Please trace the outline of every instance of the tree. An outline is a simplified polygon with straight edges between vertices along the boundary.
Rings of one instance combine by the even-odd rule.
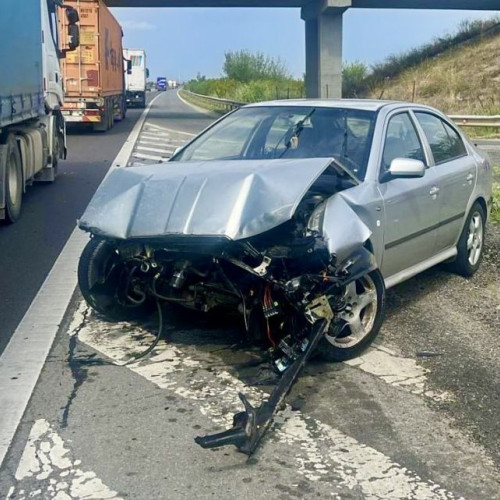
[[[352,63],[344,63],[342,71],[342,96],[347,98],[358,97],[365,89],[365,81],[369,73],[366,65],[361,62],[357,61]]]
[[[246,50],[234,51],[225,52],[225,59],[223,67],[223,72],[226,77],[241,82],[248,82],[254,80],[285,80],[291,78],[290,74],[284,63],[278,58],[275,59],[260,52],[253,54]]]

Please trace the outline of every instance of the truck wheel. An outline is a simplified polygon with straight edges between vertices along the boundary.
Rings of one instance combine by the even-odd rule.
[[[114,103],[113,99],[109,99],[108,103],[109,107],[108,114],[109,119],[108,130],[114,127]]]
[[[7,142],[6,178],[6,218],[9,223],[15,223],[19,218],[21,213],[21,209],[23,189],[23,185],[22,162],[20,152],[15,138],[13,135],[9,135]]]
[[[99,132],[105,132],[111,128],[111,121],[109,121],[113,119],[111,112],[110,114],[110,101],[106,98],[105,100],[104,111],[101,117],[101,122],[94,124],[93,129]],[[111,118],[110,115],[111,114]]]

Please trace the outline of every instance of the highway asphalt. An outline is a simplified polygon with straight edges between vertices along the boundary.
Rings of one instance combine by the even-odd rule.
[[[60,162],[59,173],[54,184],[35,184],[27,189],[23,199],[22,217],[15,225],[0,225],[0,295],[1,299],[0,316],[0,354],[4,350],[13,332],[22,318],[74,228],[77,218],[81,215],[140,114],[141,110],[133,109],[128,112],[125,120],[115,124],[114,128],[105,133],[74,131],[68,132],[68,159]]]

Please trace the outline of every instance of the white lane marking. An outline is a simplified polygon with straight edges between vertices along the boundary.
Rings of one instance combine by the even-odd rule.
[[[16,485],[11,487],[7,496],[6,500],[22,500],[39,496],[44,499],[64,500],[68,499],[119,499],[117,492],[111,490],[91,471],[85,471],[80,468],[81,461],[73,459],[69,450],[60,436],[54,431],[46,420],[41,419],[34,422],[27,444],[24,450],[15,475]],[[34,478],[38,481],[37,496],[29,489]]]
[[[0,358],[0,462],[1,466],[23,415],[37,381],[77,283],[77,265],[79,257],[89,237],[79,229],[75,228],[32,303],[11,338]],[[126,165],[150,108],[157,96],[143,112],[112,164],[107,175],[114,168]]]
[[[171,155],[174,151],[174,149],[165,149],[155,148],[144,146],[138,146],[137,145],[136,150],[146,151],[150,151],[160,153],[165,153]]]
[[[155,134],[147,132],[142,132],[141,134],[141,138],[146,138],[150,140],[160,140],[165,141],[169,140],[170,136],[168,135],[163,135]]]
[[[147,126],[150,127],[168,132],[184,135],[188,136],[189,137],[194,137],[196,134],[186,132],[178,130],[171,129],[166,127],[164,127],[148,122]]]
[[[453,499],[457,497],[434,482],[425,480],[376,450],[315,419],[309,418],[298,412],[291,412],[289,408],[277,418],[278,423],[268,438],[293,445],[298,472],[311,481],[316,481],[328,474],[333,474],[340,479],[338,483],[340,487],[361,488],[364,499],[383,500],[409,498],[418,500]],[[202,413],[221,429],[231,426],[232,412],[241,411],[241,403],[237,396],[237,392],[244,392],[254,404],[259,404],[266,395],[256,387],[247,387],[238,379],[223,369],[208,371],[200,361],[192,359],[176,346],[161,342],[150,357],[125,366],[162,389],[169,390],[186,399],[196,402]],[[113,360],[119,365],[124,363],[132,353],[141,351],[154,339],[149,331],[128,323],[107,323],[99,321],[83,302],[76,312],[73,324],[79,326],[78,337],[80,341]],[[264,447],[258,452],[264,459],[275,460],[275,455]],[[76,330],[70,330],[69,335],[75,334]]]
[[[145,145],[162,146],[166,144],[170,144],[171,141],[170,140],[166,141],[152,140],[145,140],[141,137],[140,137],[137,143],[139,145]]]
[[[147,154],[138,152],[134,152],[133,154],[133,158],[137,158],[149,160],[162,161],[166,160],[170,157],[168,156],[160,156]]]
[[[356,367],[379,378],[390,385],[402,388],[414,394],[425,396],[437,401],[450,401],[454,399],[452,393],[426,390],[425,386],[430,370],[418,365],[415,360],[398,356],[393,352],[382,346],[373,345],[365,353],[354,359],[344,362],[351,366]]]

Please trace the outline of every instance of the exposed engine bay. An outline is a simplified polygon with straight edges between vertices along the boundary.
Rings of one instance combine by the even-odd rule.
[[[234,416],[234,428],[216,435],[197,438],[199,445],[208,448],[232,443],[247,454],[253,453],[276,411],[309,357],[320,348],[326,334],[348,339],[350,331],[344,328],[346,316],[353,306],[349,291],[355,281],[377,268],[373,256],[360,242],[347,258],[339,261],[337,255],[331,252],[322,234],[322,220],[326,203],[334,194],[354,185],[354,181],[334,168],[327,168],[316,177],[294,210],[292,217],[272,228],[246,238],[232,239],[224,235],[166,234],[162,236],[121,239],[100,236],[98,231],[87,228],[95,234],[80,260],[79,281],[83,296],[97,311],[113,319],[124,319],[149,310],[154,303],[173,303],[203,312],[216,309],[237,311],[241,315],[247,339],[270,348],[272,368],[281,377],[270,399],[257,409],[253,408],[244,396],[240,395],[246,410]]]

